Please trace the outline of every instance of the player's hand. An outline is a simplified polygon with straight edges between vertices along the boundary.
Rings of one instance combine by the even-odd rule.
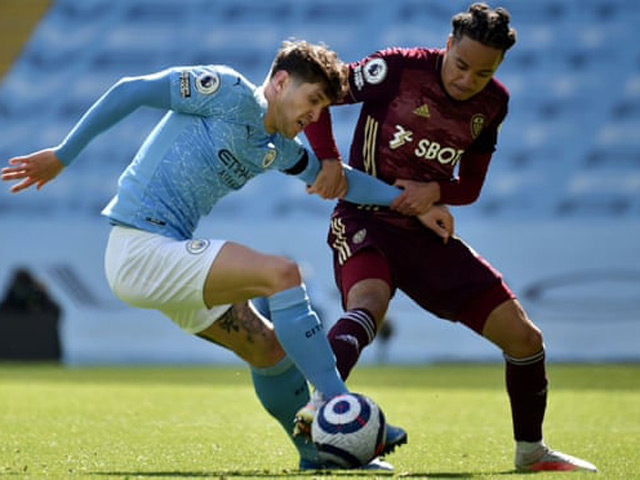
[[[390,206],[393,209],[405,215],[418,215],[426,213],[440,198],[440,185],[436,182],[421,182],[399,179],[393,184],[403,189],[403,192],[398,195],[392,202]]]
[[[416,216],[424,226],[430,229],[443,239],[443,243],[446,244],[454,232],[454,218],[450,212],[446,205],[434,205],[430,210],[423,214]]]
[[[63,170],[64,166],[59,160],[52,149],[46,149],[24,156],[11,158],[8,162],[10,166],[2,168],[1,173],[1,179],[6,181],[17,180],[23,180],[9,188],[11,192],[18,192],[31,186],[35,185],[38,190],[47,183],[54,178]]]
[[[316,194],[324,199],[342,198],[346,193],[348,187],[341,160],[337,159],[323,159],[321,169],[312,185],[307,187],[307,193]]]

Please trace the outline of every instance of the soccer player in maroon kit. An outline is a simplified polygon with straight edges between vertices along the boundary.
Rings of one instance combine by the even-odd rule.
[[[406,190],[388,208],[366,208],[340,200],[332,216],[328,241],[333,250],[335,275],[346,312],[328,333],[341,375],[346,379],[364,347],[374,339],[395,290],[399,288],[423,308],[444,319],[462,323],[495,344],[503,351],[516,445],[514,462],[518,471],[573,470],[597,471],[594,464],[550,449],[543,443],[542,426],[547,399],[547,384],[543,338],[501,276],[490,264],[454,235],[445,242],[431,230],[424,228],[412,215],[424,213],[435,204],[464,205],[477,200],[497,141],[499,127],[506,115],[509,93],[493,76],[508,49],[516,42],[515,30],[509,26],[510,16],[504,8],[491,9],[484,3],[476,3],[452,18],[453,30],[444,48],[388,48],[348,65],[349,92],[342,103],[363,103],[355,131],[348,164]],[[330,118],[327,111],[318,123],[308,126],[305,132],[318,157],[329,160],[340,157],[331,131]],[[340,175],[339,162],[332,162]]]

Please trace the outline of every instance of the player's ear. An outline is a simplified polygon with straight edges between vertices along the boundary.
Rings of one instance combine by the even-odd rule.
[[[289,73],[285,70],[278,70],[274,75],[272,79],[275,91],[278,93],[282,92],[290,79]]]

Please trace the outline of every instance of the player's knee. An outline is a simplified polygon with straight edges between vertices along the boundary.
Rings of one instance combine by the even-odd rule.
[[[541,332],[533,323],[528,323],[525,328],[518,332],[511,344],[511,354],[518,357],[528,356],[533,355],[541,351],[543,347],[543,337]]]
[[[529,350],[535,353],[539,352],[543,347],[543,338],[542,333],[539,328],[534,325],[531,326],[533,327],[528,334],[527,343],[529,347]]]
[[[278,292],[301,284],[302,281],[300,272],[297,263],[289,259],[282,257],[274,257],[269,268],[269,273],[268,290],[265,295],[272,295]]]

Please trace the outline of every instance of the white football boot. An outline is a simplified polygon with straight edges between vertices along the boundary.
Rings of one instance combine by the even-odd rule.
[[[566,471],[598,472],[596,466],[582,459],[565,454],[561,452],[552,450],[543,443],[540,443],[533,451],[524,453],[521,449],[516,448],[515,465],[517,471],[522,472]]]

